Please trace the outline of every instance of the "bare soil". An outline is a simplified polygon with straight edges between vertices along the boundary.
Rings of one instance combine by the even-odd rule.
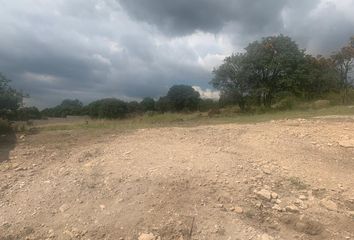
[[[0,142],[0,234],[0,240],[23,239],[140,239],[174,239],[178,240],[201,239],[256,239],[354,239],[354,120],[350,118],[323,118],[284,120],[253,124],[232,124],[183,128],[174,127],[119,131],[106,130],[88,131],[83,130],[47,131],[17,137],[15,142],[3,136]]]

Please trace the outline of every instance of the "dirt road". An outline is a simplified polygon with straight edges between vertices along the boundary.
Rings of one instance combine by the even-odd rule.
[[[287,120],[245,125],[232,124],[186,128],[160,128],[121,132],[72,130],[68,131],[46,131],[31,135],[17,136],[17,142],[13,149],[3,144],[1,154],[8,156],[9,160],[0,163],[0,239],[122,239],[157,240],[174,239],[178,240],[201,239],[249,240],[288,239],[354,239],[354,120],[350,118],[333,118]]]

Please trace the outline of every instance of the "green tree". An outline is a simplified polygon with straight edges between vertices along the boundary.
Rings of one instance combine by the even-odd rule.
[[[60,104],[53,108],[47,108],[42,111],[43,116],[52,117],[66,117],[69,115],[76,115],[74,116],[80,115],[78,116],[85,114],[85,113],[82,101],[81,103],[78,99],[73,100],[69,99],[65,99]]]
[[[266,107],[270,107],[273,102],[274,98],[278,92],[289,91],[291,92],[293,87],[293,77],[304,58],[304,51],[299,49],[296,43],[286,36],[281,35],[277,36],[273,36],[264,38],[260,41],[255,41],[247,46],[244,62],[244,67],[247,73],[248,79],[248,84],[253,92],[252,94],[258,97],[259,101]]]
[[[322,97],[326,93],[333,92],[337,90],[339,86],[339,80],[337,72],[332,60],[324,57],[320,55],[316,57],[310,55],[306,55],[303,62],[299,66],[295,73],[292,76],[293,80],[292,91],[296,96],[301,97],[306,99],[310,99]]]
[[[225,57],[223,64],[217,68],[214,68],[213,72],[214,76],[210,83],[214,86],[213,87],[219,90],[221,94],[220,98],[223,104],[238,104],[241,109],[244,110],[246,105],[246,97],[249,93],[251,88],[249,80],[249,73],[245,67],[246,67],[244,62],[245,56],[244,54],[234,54],[229,57]]]
[[[214,109],[218,108],[218,102],[212,99],[201,99],[199,105],[199,111],[204,112],[206,112],[212,109]]]
[[[17,109],[21,107],[23,102],[24,94],[12,88],[9,84],[11,81],[3,75],[0,72],[0,118],[8,118],[8,116],[14,115],[14,113]]]
[[[82,113],[83,103],[77,99],[73,100],[69,99],[66,99],[62,101],[62,102],[59,106],[61,113],[61,115],[66,117],[68,115],[81,115]]]
[[[155,109],[155,101],[154,99],[149,97],[145,97],[140,103],[141,107],[144,112],[150,111],[154,111]]]
[[[200,99],[200,94],[194,89],[190,86],[186,85],[173,85],[169,90],[166,96],[171,107],[173,111],[181,111],[183,110],[194,111],[198,109],[198,107]]]
[[[160,112],[160,113],[164,113],[170,111],[171,109],[171,105],[168,98],[165,96],[163,97],[161,97],[157,100],[155,106],[156,104],[156,110]]]
[[[247,101],[250,97],[254,98],[258,104],[262,104],[267,107],[271,106],[277,94],[286,91],[291,92],[293,89],[296,72],[305,59],[304,51],[299,49],[296,43],[286,36],[281,35],[277,36],[264,37],[261,41],[255,41],[251,43],[245,48],[246,52],[241,54],[234,54],[224,60],[224,63],[213,71],[214,77],[211,82],[213,86],[221,91],[221,98],[231,100],[238,103],[241,109],[245,109]]]
[[[88,105],[89,112],[89,116],[93,117],[94,118],[106,118],[111,119],[120,118],[124,118],[128,112],[128,108],[126,103],[125,102],[118,99],[112,98],[106,98],[108,99],[104,99],[98,100],[93,102]]]
[[[332,58],[338,72],[340,79],[340,85],[342,90],[344,91],[343,102],[346,102],[347,97],[348,93],[348,89],[352,86],[352,82],[350,78],[349,77],[349,72],[352,70],[354,61],[354,35],[350,40],[348,44],[345,46],[338,52],[336,54],[332,55]]]
[[[142,111],[141,105],[136,101],[132,101],[127,103],[128,112],[131,113],[138,113]]]
[[[65,101],[64,99],[60,105],[60,106],[64,108],[77,109],[83,107],[83,106],[82,102],[77,99],[73,100],[69,99],[65,99]]]
[[[18,109],[16,112],[16,120],[25,121],[33,119],[41,119],[42,116],[40,111],[35,107],[25,107]]]

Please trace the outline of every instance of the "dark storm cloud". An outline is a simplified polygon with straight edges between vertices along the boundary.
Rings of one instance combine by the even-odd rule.
[[[353,0],[334,1],[306,0],[293,1],[287,0],[218,0],[77,0],[32,0],[10,1],[0,0],[1,5],[0,14],[0,71],[12,78],[14,87],[21,89],[31,95],[30,103],[42,107],[55,105],[65,98],[78,98],[86,102],[105,97],[116,97],[128,100],[141,98],[147,96],[158,97],[165,94],[169,87],[174,84],[186,84],[209,88],[212,68],[221,62],[224,57],[234,51],[240,51],[249,42],[267,35],[283,33],[292,37],[303,47],[314,53],[327,53],[335,50],[345,43],[354,30],[354,19],[351,14],[354,10]]]
[[[285,0],[257,0],[253,1],[245,0],[189,0],[180,0],[176,1],[172,0],[119,0],[120,4],[127,10],[129,14],[139,20],[148,22],[155,25],[165,33],[172,35],[181,35],[190,34],[197,30],[216,33],[220,31],[227,22],[240,22],[243,28],[247,29],[247,31],[253,32],[262,31],[266,28],[273,29],[278,29],[282,27],[282,21],[280,13],[287,3]]]

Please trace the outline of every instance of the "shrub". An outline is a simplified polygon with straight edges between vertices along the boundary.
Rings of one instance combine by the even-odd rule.
[[[15,122],[12,127],[12,129],[16,132],[25,132],[29,130],[29,129],[26,123],[24,122]]]
[[[209,112],[211,110],[218,108],[218,102],[212,99],[201,99],[199,103],[199,111],[202,112]]]
[[[0,134],[3,134],[11,132],[12,129],[10,124],[7,120],[1,119],[0,120]]]
[[[68,99],[64,100],[63,100],[61,104],[56,106],[56,107],[51,108],[47,108],[43,110],[42,111],[42,115],[48,117],[67,117],[68,115],[72,115],[77,116],[86,114],[85,110],[83,106],[82,102],[76,99],[75,100]]]
[[[89,116],[95,118],[106,118],[111,119],[120,118],[124,118],[128,112],[128,108],[126,103],[120,100],[113,98],[106,98],[108,99],[103,99],[93,102],[88,106],[89,112]]]
[[[127,103],[128,112],[131,113],[138,113],[142,111],[140,104],[136,101],[132,101]]]
[[[322,95],[322,99],[326,99],[330,101],[330,103],[332,106],[339,105],[343,104],[343,98],[341,94],[337,92],[330,92],[332,93],[328,93],[323,96]]]
[[[289,110],[293,109],[296,103],[296,99],[293,97],[286,97],[284,98],[272,106],[273,108],[273,109],[282,111]]]
[[[219,109],[215,108],[211,109],[208,111],[208,117],[213,117],[217,115],[220,115],[221,113],[221,111]]]
[[[158,113],[154,111],[149,111],[145,112],[145,115],[149,117],[150,117],[154,116]]]
[[[349,104],[353,104],[354,102],[354,90],[353,89],[349,89],[351,90],[348,90],[347,97],[347,103]]]
[[[156,102],[155,107],[156,105],[156,110],[161,113],[164,113],[170,111],[172,107],[171,108],[171,104],[168,98],[166,97],[160,97]]]
[[[242,111],[238,105],[230,105],[223,108],[218,109],[220,110],[220,114],[225,117],[235,116],[233,115],[237,114],[242,113]]]
[[[25,121],[33,119],[41,119],[41,114],[39,110],[35,107],[23,107],[25,108],[21,108],[16,111],[16,120],[21,121]]]
[[[140,102],[140,106],[141,108],[144,112],[153,111],[155,110],[155,100],[153,98],[147,97],[145,98]]]
[[[312,106],[314,109],[318,109],[325,108],[330,106],[330,101],[328,100],[319,100],[315,101],[312,105]]]

